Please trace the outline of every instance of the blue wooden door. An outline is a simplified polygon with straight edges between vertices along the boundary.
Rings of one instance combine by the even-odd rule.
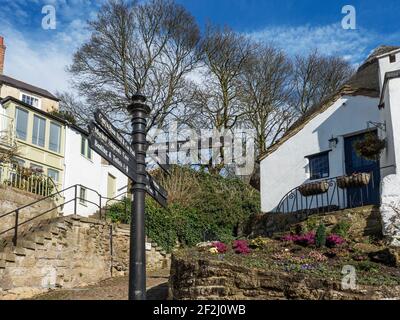
[[[364,139],[365,134],[361,134],[345,138],[345,160],[346,174],[350,175],[354,173],[371,173],[372,175],[369,185],[364,187],[352,188],[347,188],[347,207],[357,207],[365,205],[379,205],[380,201],[380,167],[379,160],[375,161],[366,159],[358,155],[355,149],[354,144],[358,141]]]

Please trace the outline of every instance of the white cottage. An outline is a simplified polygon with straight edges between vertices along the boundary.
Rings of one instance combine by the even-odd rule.
[[[308,211],[329,211],[367,205],[381,205],[386,235],[392,235],[394,243],[400,234],[399,227],[388,221],[397,213],[393,208],[400,203],[400,178],[397,171],[400,165],[400,47],[378,47],[374,52],[362,65],[352,79],[336,93],[312,109],[294,124],[279,141],[270,147],[260,159],[261,191],[261,206],[263,212],[279,212],[292,213]],[[378,161],[372,161],[360,156],[355,149],[355,142],[363,139],[370,132],[376,133],[381,138],[386,139],[386,147]],[[359,178],[359,184],[339,178],[345,176],[351,176],[356,174]]]
[[[104,207],[109,204],[113,203],[113,199],[120,199],[126,196],[128,180],[126,176],[96,153],[90,149],[87,138],[88,132],[74,125],[67,125],[65,143],[66,148],[65,153],[64,188],[79,185],[76,189],[72,188],[63,193],[66,201],[74,198],[76,191],[78,198],[76,211],[80,216],[88,216],[94,214],[99,208],[99,206]],[[67,214],[75,213],[75,202],[73,201],[64,206],[63,212]]]

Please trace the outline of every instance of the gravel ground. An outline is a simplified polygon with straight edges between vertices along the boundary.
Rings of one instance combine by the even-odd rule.
[[[128,276],[118,277],[105,280],[97,284],[86,287],[73,289],[65,289],[56,290],[36,296],[31,300],[127,300],[128,296]],[[168,293],[168,284],[169,270],[165,269],[157,272],[147,273],[147,300],[166,300]]]

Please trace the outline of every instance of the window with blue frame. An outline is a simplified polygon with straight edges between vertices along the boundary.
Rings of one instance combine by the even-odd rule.
[[[313,180],[327,178],[330,176],[329,167],[329,151],[326,152],[309,156],[307,157],[309,161],[310,179]]]

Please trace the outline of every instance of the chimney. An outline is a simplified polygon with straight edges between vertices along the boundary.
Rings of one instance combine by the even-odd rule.
[[[4,39],[1,35],[0,37],[0,75],[4,74],[3,73],[4,67],[4,63],[6,47],[4,44]]]

